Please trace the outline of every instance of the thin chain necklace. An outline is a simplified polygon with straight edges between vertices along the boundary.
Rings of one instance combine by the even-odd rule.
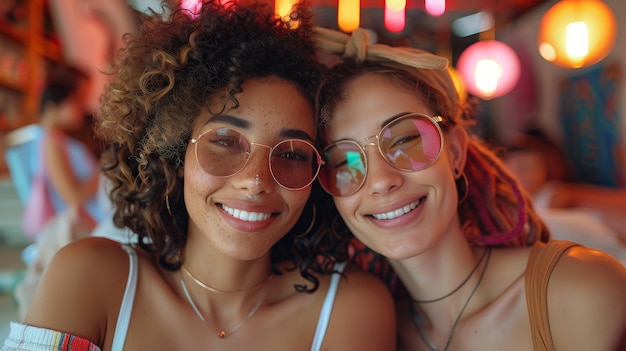
[[[217,334],[218,338],[223,339],[239,330],[257,311],[262,304],[265,299],[266,295],[264,293],[257,303],[243,320],[242,320],[237,324],[229,331],[222,329],[218,330],[216,334]],[[187,300],[197,315],[202,321],[206,323],[206,320],[194,302],[190,295],[187,287],[183,279],[181,277],[180,281],[183,291]],[[268,281],[267,279],[264,283]]]
[[[256,291],[263,287],[271,279],[272,275],[270,273],[267,278],[260,283],[250,288],[244,290],[234,291],[226,291],[217,289],[207,285],[200,280],[191,273],[183,263],[181,268],[184,273],[196,284],[204,289],[214,293],[225,295],[240,295],[245,294]]]
[[[483,257],[486,255],[486,261],[477,282],[466,301],[453,324],[449,334],[448,339],[444,348],[443,351],[447,351],[454,335],[455,330],[465,310],[481,282],[487,269],[491,254],[491,248],[487,248]],[[427,336],[425,331],[423,328],[424,321],[417,313],[412,303],[410,306],[411,312],[419,334],[427,347],[432,351],[440,351],[434,342]],[[482,262],[482,259],[478,262]]]
[[[423,304],[432,303],[440,301],[450,296],[462,288],[469,280],[483,261],[485,258],[488,251],[489,250],[485,250],[483,254],[477,263],[466,278],[454,289],[450,292],[438,298],[427,300],[425,300],[413,299],[413,302]]]

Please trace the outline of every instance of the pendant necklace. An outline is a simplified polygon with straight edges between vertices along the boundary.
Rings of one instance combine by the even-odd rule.
[[[463,286],[469,279],[486,256],[486,261],[477,282],[476,283],[468,298],[461,309],[451,328],[446,344],[443,351],[447,351],[454,335],[455,330],[464,312],[481,282],[487,269],[491,254],[491,248],[487,248],[478,263],[471,272],[469,277],[460,285]],[[417,313],[412,303],[410,305],[410,309],[419,334],[426,346],[432,351],[440,351],[434,342],[427,336],[423,326],[424,321]],[[438,301],[449,296],[460,289],[458,286],[456,289],[440,298],[432,300],[426,300],[425,303]]]
[[[267,294],[263,294],[263,295],[252,309],[246,316],[245,318],[238,323],[229,331],[222,329],[218,330],[216,334],[217,334],[218,338],[223,339],[239,330],[257,311],[262,304]],[[180,282],[186,298],[196,314],[202,321],[206,323],[206,320],[193,300],[190,295],[187,287],[183,279],[181,277]]]

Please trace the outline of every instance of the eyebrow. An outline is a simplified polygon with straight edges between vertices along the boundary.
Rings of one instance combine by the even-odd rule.
[[[412,112],[403,112],[396,114],[389,118],[385,120],[381,123],[381,128],[382,128],[397,118],[411,113]]]
[[[213,123],[225,123],[238,128],[247,129],[251,128],[251,123],[247,120],[237,117],[229,115],[215,115],[209,118],[205,124],[206,125]],[[290,139],[301,139],[313,142],[313,137],[303,130],[300,129],[284,128],[279,131],[279,136]]]
[[[213,123],[224,123],[229,124],[233,126],[245,129],[249,129],[250,123],[246,120],[236,117],[228,115],[214,115],[208,119],[205,124],[206,125]]]

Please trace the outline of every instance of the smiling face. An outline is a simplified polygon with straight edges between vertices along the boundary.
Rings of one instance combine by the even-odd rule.
[[[312,142],[314,135],[314,119],[311,105],[292,83],[276,78],[265,78],[246,81],[243,85],[243,92],[236,95],[240,105],[236,108],[230,108],[217,117],[205,110],[195,121],[192,137],[197,138],[203,133],[216,128],[227,128],[237,132],[253,143],[247,164],[238,172],[229,176],[216,176],[208,173],[198,162],[202,157],[196,158],[196,144],[190,142],[185,155],[184,180],[184,190],[185,204],[189,214],[188,246],[208,240],[215,254],[225,255],[244,260],[256,259],[268,253],[271,247],[289,231],[297,221],[310,194],[310,185],[300,190],[289,190],[281,186],[273,179],[269,166],[269,148],[286,139],[297,139]],[[216,105],[209,110],[220,110],[221,106]]]
[[[383,159],[376,147],[365,147],[368,165],[365,183],[355,194],[334,198],[335,204],[350,229],[365,245],[392,259],[404,259],[418,254],[434,243],[446,231],[458,223],[457,207],[458,201],[453,169],[462,169],[465,153],[465,134],[457,127],[445,134],[444,148],[439,158],[428,168],[413,172],[403,171],[393,167]],[[332,112],[331,124],[325,138],[331,143],[343,139],[362,140],[378,133],[390,118],[408,113],[420,113],[433,116],[433,112],[422,100],[415,90],[379,74],[370,73],[351,78],[344,90],[345,97]]]

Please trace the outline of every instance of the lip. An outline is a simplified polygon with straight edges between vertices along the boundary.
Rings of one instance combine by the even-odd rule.
[[[379,208],[372,214],[366,215],[367,219],[369,220],[377,226],[383,228],[397,228],[405,226],[411,223],[419,217],[423,211],[424,205],[427,199],[426,195],[421,197],[407,201],[399,202]],[[394,217],[389,219],[387,215],[392,212],[395,212]]]
[[[216,203],[216,206],[224,219],[230,226],[239,231],[248,232],[255,232],[263,230],[272,224],[280,213],[271,207],[255,204],[236,202],[238,203]]]

